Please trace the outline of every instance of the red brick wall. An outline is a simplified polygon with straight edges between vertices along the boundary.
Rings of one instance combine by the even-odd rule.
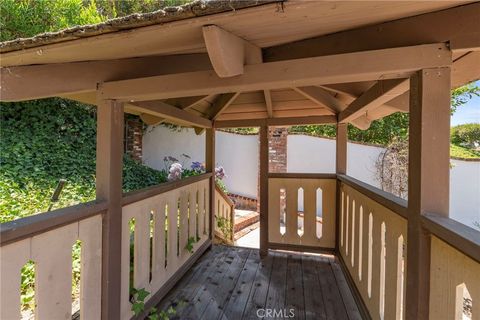
[[[269,130],[269,171],[273,173],[283,173],[287,172],[287,145],[288,127],[271,127]]]
[[[287,147],[288,127],[270,127],[268,135],[269,145],[269,172],[276,173],[287,173]],[[260,199],[259,194],[259,182],[257,185],[257,199]],[[257,202],[257,213],[260,209],[260,202]]]
[[[139,162],[143,161],[142,160],[142,149],[143,127],[143,122],[139,119],[132,118],[125,120],[125,153],[131,156],[131,158]]]

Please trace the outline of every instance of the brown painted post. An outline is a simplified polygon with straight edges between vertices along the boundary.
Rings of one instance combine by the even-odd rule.
[[[111,100],[104,100],[98,99],[97,116],[96,179],[96,198],[108,201],[108,208],[103,217],[102,230],[102,319],[120,319],[121,281],[121,242],[122,234],[121,230],[122,220],[122,179],[124,120],[124,107],[122,103]]]
[[[450,134],[450,68],[426,69],[419,71],[411,77],[410,86],[410,116],[409,139],[408,225],[407,258],[406,319],[429,319],[430,265],[430,233],[421,226],[421,216],[429,211],[448,217],[449,205],[449,156]]]
[[[268,181],[269,159],[268,136],[268,125],[262,125],[259,131],[260,153],[259,183],[260,187],[260,195],[259,199],[260,203],[260,255],[265,257],[268,253]]]
[[[213,242],[214,237],[215,209],[215,127],[210,129],[206,129],[206,149],[205,162],[206,172],[212,172],[213,174],[210,180],[210,190],[209,205],[210,213],[209,226],[210,238]]]
[[[347,170],[347,154],[348,128],[348,124],[344,123],[337,123],[336,132],[336,174],[346,174]],[[335,245],[337,252],[339,252],[340,234],[340,227],[341,193],[341,188],[340,190],[341,182],[337,179],[336,206],[336,224]]]

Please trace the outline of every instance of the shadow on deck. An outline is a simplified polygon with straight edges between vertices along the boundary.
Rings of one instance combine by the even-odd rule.
[[[172,306],[176,313],[172,319],[256,319],[261,318],[270,319],[279,318],[308,319],[361,319],[359,311],[340,266],[332,255],[313,255],[270,251],[266,258],[260,260],[259,251],[255,249],[215,245],[207,251],[157,306],[161,310],[166,310]]]

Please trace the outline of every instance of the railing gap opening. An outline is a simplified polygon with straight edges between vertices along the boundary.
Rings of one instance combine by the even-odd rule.
[[[307,213],[305,209],[304,198],[304,190],[301,186],[297,191],[297,233],[299,237],[302,237],[304,233],[304,228],[305,218]]]
[[[131,218],[128,223],[129,227],[129,258],[130,256],[129,263],[129,300],[133,300],[132,289],[134,288],[135,284],[134,280],[135,276],[135,235],[136,237],[135,228],[135,218]]]
[[[385,222],[382,222],[381,227],[381,241],[380,264],[380,294],[379,309],[380,319],[384,320],[385,312],[385,281],[386,273],[385,275],[386,261],[386,227]]]
[[[168,264],[169,250],[169,240],[168,242],[169,236],[169,215],[168,217],[169,208],[168,203],[165,204],[164,213],[163,213],[165,216],[165,228],[164,232],[165,242],[165,255],[164,266],[166,269]]]
[[[150,211],[149,230],[149,253],[150,251],[149,260],[150,258],[149,265],[149,282],[153,281],[152,280],[154,255],[154,234],[156,230],[155,229],[155,222],[154,211],[152,210]]]
[[[455,320],[472,320],[472,302],[473,304],[472,298],[465,283],[461,283],[456,287],[455,312]]]
[[[20,290],[21,294],[20,301],[20,311],[23,318],[29,315],[33,315],[35,313],[36,299],[35,280],[36,282],[36,264],[33,260],[28,260],[22,267],[20,272],[21,276],[20,283]]]
[[[323,225],[323,191],[321,188],[317,188],[315,193],[316,201],[316,221],[315,219],[316,225],[316,237],[319,239],[323,238],[322,237]]]
[[[81,286],[82,278],[82,266],[83,256],[82,241],[76,240],[72,247],[72,316],[76,311],[81,312],[81,298],[82,290]]]
[[[286,229],[286,206],[287,196],[286,189],[281,187],[280,192],[279,200],[280,204],[280,218],[279,216],[280,222],[280,233],[282,236],[285,235]]]
[[[363,238],[364,234],[363,229],[364,216],[363,211],[363,207],[361,204],[359,207],[359,228],[358,243],[359,241],[358,249],[359,247],[358,254],[358,276],[360,281],[362,281],[362,276],[363,256]]]

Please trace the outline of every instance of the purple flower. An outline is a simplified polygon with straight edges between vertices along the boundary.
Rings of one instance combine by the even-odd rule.
[[[206,169],[205,168],[204,164],[197,161],[193,161],[191,165],[191,169],[197,172],[202,172]]]
[[[215,178],[219,180],[221,180],[226,177],[225,171],[223,167],[221,166],[215,168]]]

